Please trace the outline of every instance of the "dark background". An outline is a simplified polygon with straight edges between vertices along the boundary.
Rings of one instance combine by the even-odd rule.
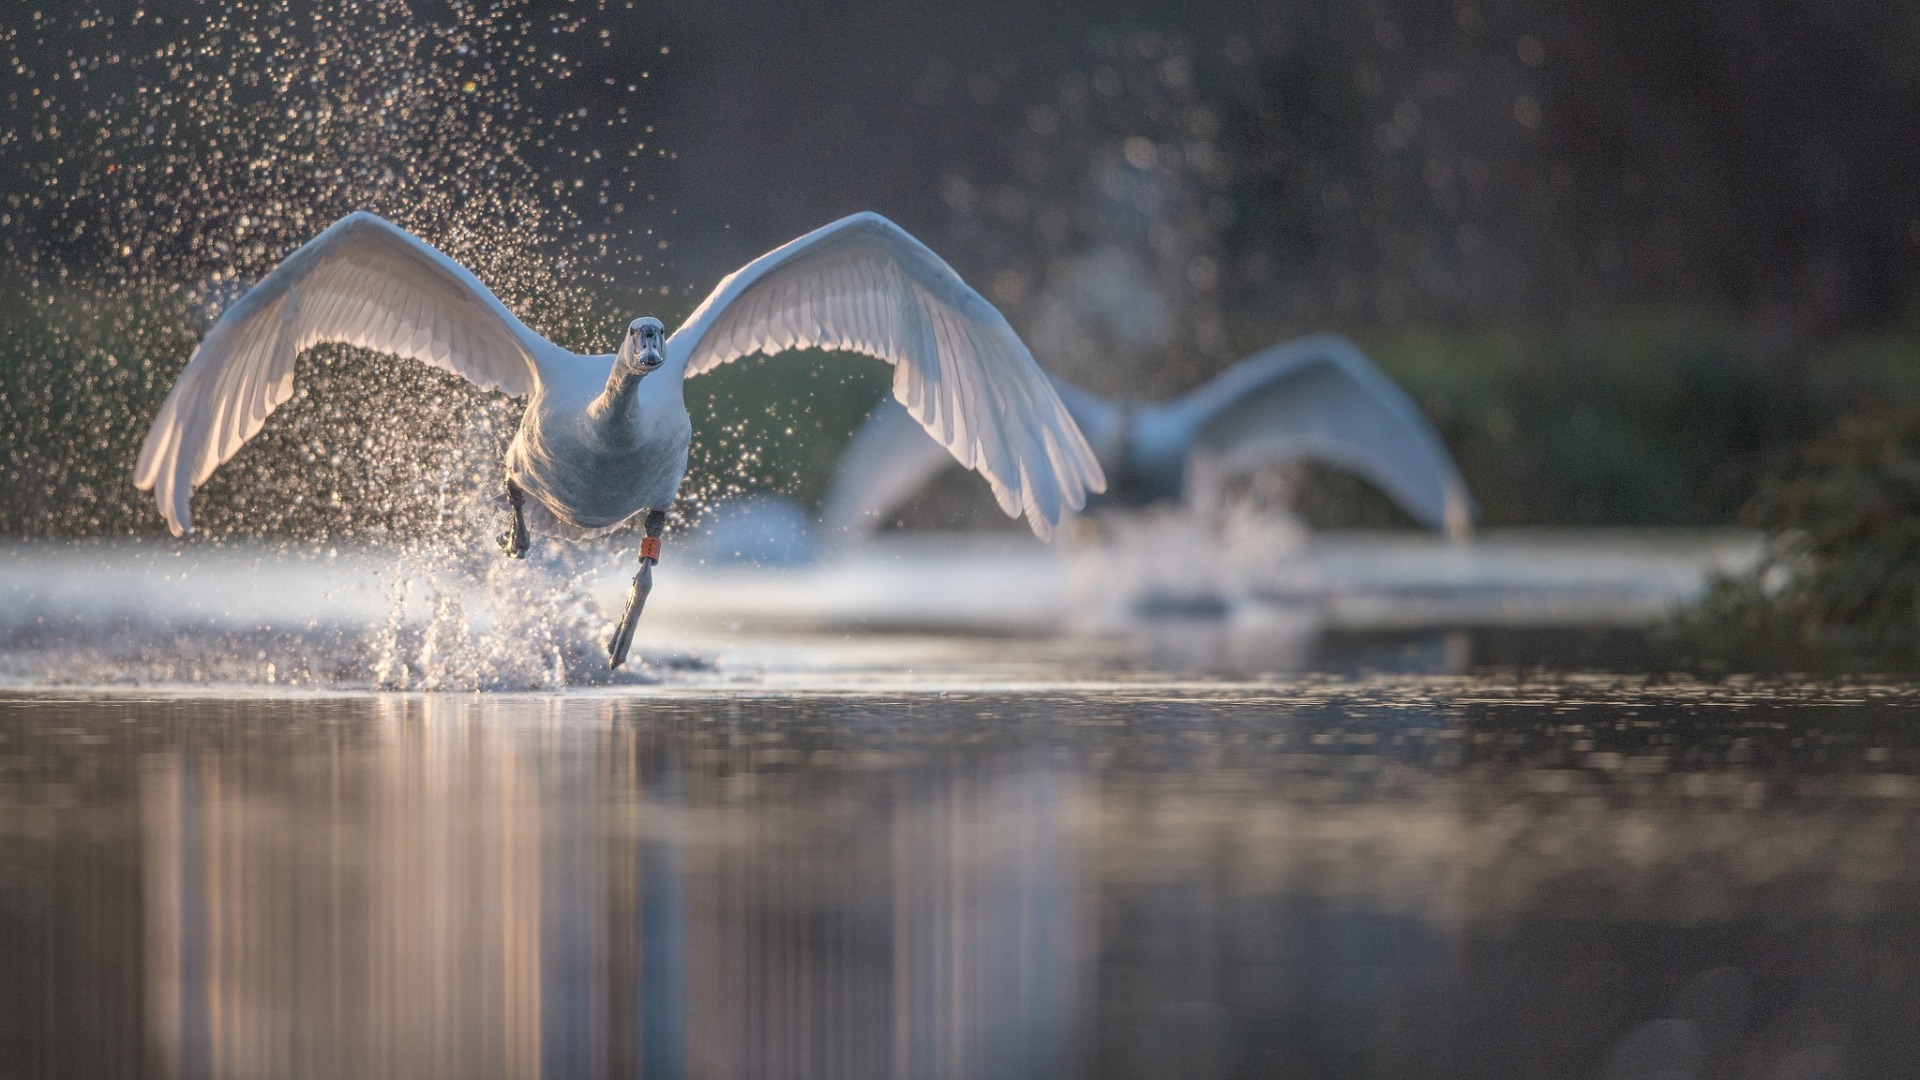
[[[151,531],[158,521],[125,480],[143,428],[212,310],[332,218],[361,205],[388,214],[470,263],[537,327],[576,347],[605,349],[635,308],[682,317],[721,275],[764,250],[850,211],[873,208],[924,238],[1007,312],[1045,366],[1103,392],[1155,398],[1192,387],[1245,353],[1297,332],[1344,330],[1408,387],[1441,428],[1492,523],[1729,523],[1768,465],[1861,405],[1919,401],[1920,10],[1889,3],[1104,3],[288,5],[158,1],[51,13],[13,4],[5,20],[0,186],[8,286],[0,325],[0,531],[33,534]],[[420,525],[425,488],[478,476],[511,413],[438,376],[322,349],[306,389],[202,496],[214,528],[362,532]],[[885,381],[870,363],[791,359],[748,364],[690,385],[702,446],[693,487],[707,493],[769,486],[816,498],[838,442]],[[1392,521],[1382,501],[1348,480],[1315,472],[1306,505],[1323,522]],[[394,432],[393,402],[439,398]]]

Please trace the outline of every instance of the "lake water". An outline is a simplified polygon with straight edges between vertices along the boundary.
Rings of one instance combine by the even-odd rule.
[[[1632,661],[1631,643],[1583,631],[1353,626],[1296,597],[1219,617],[1138,618],[1132,634],[1078,633],[1023,616],[994,630],[960,599],[918,604],[923,625],[805,622],[770,579],[731,602],[678,600],[643,622],[652,659],[625,682],[578,685],[585,663],[555,643],[557,668],[514,669],[502,653],[556,627],[427,596],[424,631],[341,592],[343,555],[303,569],[251,556],[173,576],[172,554],[111,555],[116,573],[77,570],[64,549],[14,558],[0,664],[0,1077],[44,1077],[1882,1077],[1920,1074],[1920,688],[1894,684],[1720,681],[1570,670]],[[379,692],[370,665],[386,657],[408,677],[558,677],[561,692]],[[851,605],[864,576],[836,571],[819,602]]]
[[[667,1077],[1900,1076],[1920,1070],[1920,696],[1902,687],[1720,686],[1598,678],[1387,677],[1224,686],[1126,685],[1001,693],[585,692],[563,696],[9,693],[0,706],[0,1075],[56,1077]]]

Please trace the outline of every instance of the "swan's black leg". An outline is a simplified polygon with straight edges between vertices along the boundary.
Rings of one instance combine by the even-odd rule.
[[[499,537],[500,548],[510,559],[523,559],[531,545],[523,514],[524,494],[515,482],[508,478],[506,482],[507,496],[512,512],[510,529]]]
[[[645,535],[640,552],[640,568],[632,582],[625,611],[607,645],[610,668],[618,668],[624,663],[628,655],[637,621],[641,614],[652,585],[652,568],[659,561],[666,516],[665,511],[655,510],[649,512],[645,520]]]

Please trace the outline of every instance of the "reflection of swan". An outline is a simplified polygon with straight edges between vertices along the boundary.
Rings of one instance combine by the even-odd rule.
[[[1249,471],[1263,465],[1305,458],[1322,460],[1355,472],[1377,485],[1418,522],[1458,538],[1468,533],[1477,510],[1446,448],[1412,400],[1343,336],[1327,333],[1300,338],[1249,357],[1205,385],[1171,402],[1147,405],[1105,400],[1054,377],[1053,385],[1095,449],[1110,485],[1106,496],[1090,501],[1089,510],[1114,505],[1139,505],[1186,497],[1199,476]],[[883,402],[854,436],[840,460],[822,512],[829,534],[860,535],[875,529],[945,466],[945,457],[892,402]]]
[[[502,546],[516,558],[528,548],[527,529],[572,539],[607,532],[645,511],[646,540],[625,615],[608,646],[612,664],[623,662],[651,580],[666,516],[685,474],[691,431],[681,381],[743,356],[814,347],[857,351],[892,363],[894,395],[952,458],[984,475],[1008,515],[1023,513],[1042,537],[1104,483],[1095,456],[1023,343],[996,309],[965,284],[940,257],[883,217],[859,213],[810,233],[730,274],[670,338],[657,318],[634,319],[615,353],[582,357],[552,344],[523,324],[469,271],[413,236],[369,213],[348,215],[296,251],[224,313],[198,347],[160,410],[135,468],[138,486],[151,490],[176,535],[191,530],[190,492],[264,426],[268,413],[292,396],[295,358],[312,344],[345,343],[419,360],[530,401],[508,454],[506,485],[514,520]]]

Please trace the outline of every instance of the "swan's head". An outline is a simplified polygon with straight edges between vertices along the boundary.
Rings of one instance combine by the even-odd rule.
[[[643,375],[651,372],[661,366],[665,359],[665,346],[666,336],[664,326],[657,318],[643,317],[633,321],[620,350],[620,357],[630,368]]]

